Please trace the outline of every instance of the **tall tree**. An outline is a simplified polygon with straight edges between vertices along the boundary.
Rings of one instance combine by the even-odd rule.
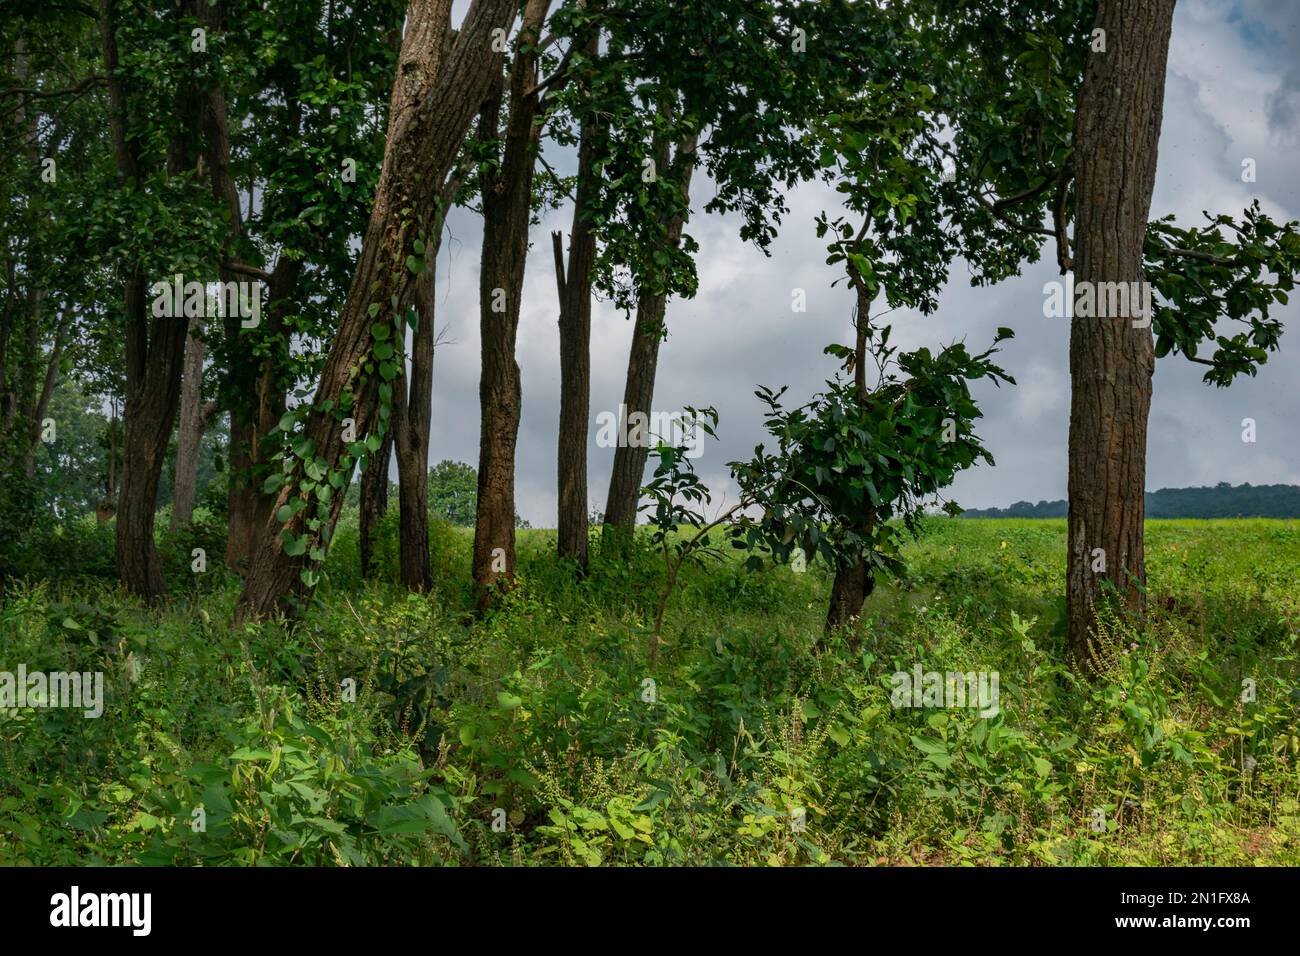
[[[559,303],[560,399],[557,453],[557,545],[559,558],[573,562],[580,573],[585,572],[588,562],[587,440],[590,405],[590,348],[593,274],[597,250],[596,228],[592,220],[595,213],[597,148],[603,131],[597,115],[587,115],[583,120],[578,155],[577,182],[567,268],[561,233],[552,234]],[[598,34],[589,39],[587,54],[593,61],[598,55]],[[584,79],[578,86],[588,86]]]
[[[247,581],[235,614],[241,619],[273,613],[298,591],[315,586],[344,497],[341,493],[359,459],[378,451],[390,424],[391,385],[402,357],[396,354],[406,330],[405,314],[431,228],[436,228],[437,202],[469,127],[501,71],[500,38],[517,14],[514,0],[473,0],[458,31],[451,31],[449,0],[411,0],[389,114],[384,162],[351,287],[313,401],[292,416],[303,421],[284,471],[267,482],[278,492],[275,513],[260,533]]]
[[[151,313],[145,267],[141,257],[127,259],[122,266],[125,278],[122,309],[125,322],[126,364],[126,401],[123,442],[123,463],[116,529],[116,555],[119,580],[127,589],[148,602],[158,601],[166,589],[153,535],[158,485],[176,413],[188,326],[179,315]],[[105,73],[109,94],[109,128],[120,177],[128,193],[142,190],[148,175],[147,157],[141,155],[141,140],[134,128],[126,82],[120,67],[118,39],[120,17],[115,0],[100,0],[99,11]],[[200,155],[201,101],[195,80],[182,76],[175,85],[174,110],[177,121],[166,149],[166,177],[185,187]],[[198,0],[186,0],[180,13],[197,13]],[[172,311],[179,311],[180,302],[172,301]]]
[[[432,418],[433,365],[436,341],[435,328],[435,268],[442,233],[438,229],[428,242],[425,257],[425,268],[417,278],[415,296],[415,320],[409,371],[402,369],[396,382],[393,417],[399,478],[399,579],[408,589],[419,592],[427,591],[433,584],[429,553],[428,459]],[[444,213],[459,185],[459,177],[453,177],[444,193],[441,206]]]
[[[478,124],[478,140],[493,145],[492,160],[481,167],[479,189],[484,229],[480,270],[480,334],[481,338],[480,421],[477,509],[471,571],[480,608],[491,604],[496,588],[510,585],[515,574],[515,454],[523,391],[515,352],[527,251],[534,174],[543,123],[550,104],[546,89],[563,81],[568,65],[567,57],[546,83],[539,83],[537,42],[550,0],[529,0],[525,8],[506,90],[498,86],[483,107]],[[501,134],[501,112],[507,92],[509,107]]]
[[[1071,653],[1081,663],[1089,662],[1096,604],[1108,587],[1123,606],[1141,616],[1145,597],[1144,524],[1147,427],[1155,359],[1149,316],[1143,322],[1136,295],[1114,316],[1075,315],[1071,323],[1070,350],[1071,400],[1068,479],[1069,495],[1067,582],[1068,631]],[[1090,55],[1078,98],[1073,137],[1075,185],[1074,271],[1077,283],[1097,288],[1102,283],[1144,283],[1143,255],[1156,170],[1164,100],[1166,68],[1175,0],[1154,0],[1136,5],[1100,0],[1095,28],[1106,41]]]
[[[634,414],[649,415],[652,407],[660,346],[667,333],[665,322],[667,295],[661,288],[648,284],[638,294],[621,412],[629,418]],[[616,446],[603,519],[606,527],[626,536],[634,527],[649,448],[645,442],[628,442]],[[664,240],[666,247],[676,249],[680,244],[689,208],[689,193],[698,134],[689,134],[670,152],[667,139],[662,141],[658,153],[658,164],[675,180],[682,199],[682,208],[665,219]]]
[[[1300,267],[1300,223],[1276,224],[1253,203],[1239,218],[1207,214],[1203,227],[1179,227],[1171,217],[1148,219],[1156,162],[1173,0],[1134,5],[1105,0],[1075,0],[1050,7],[1019,0],[997,9],[937,0],[922,30],[936,53],[934,76],[955,132],[952,176],[971,199],[957,218],[963,230],[983,231],[1004,247],[1003,254],[975,260],[975,283],[998,280],[1037,260],[1044,239],[1053,239],[1061,275],[1075,273],[1070,360],[1072,388],[1069,458],[1070,524],[1067,558],[1068,652],[1082,671],[1099,666],[1095,627],[1099,600],[1111,600],[1118,614],[1141,626],[1145,584],[1143,539],[1145,451],[1154,359],[1175,352],[1207,368],[1204,381],[1223,387],[1240,375],[1254,375],[1278,347],[1282,324],[1269,314],[1273,303],[1285,303]],[[1222,320],[1246,325],[1234,333]]]

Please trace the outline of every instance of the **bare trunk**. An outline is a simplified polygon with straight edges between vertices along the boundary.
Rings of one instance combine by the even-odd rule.
[[[490,607],[497,589],[512,586],[515,572],[515,509],[514,475],[516,446],[521,410],[521,380],[515,352],[527,250],[533,176],[540,133],[537,97],[524,95],[536,82],[536,55],[521,45],[515,56],[509,80],[510,106],[499,172],[485,168],[480,179],[484,227],[480,276],[481,375],[480,380],[480,444],[472,570],[478,608]],[[499,133],[500,91],[485,104],[480,117],[480,134],[494,139]],[[529,0],[524,16],[523,35],[537,36],[550,0]]]
[[[196,494],[199,447],[205,428],[205,418],[202,397],[202,378],[205,355],[205,347],[201,336],[203,328],[202,317],[190,319],[182,373],[180,412],[174,473],[171,530],[175,532],[191,523]]]
[[[1144,610],[1145,569],[1143,535],[1147,423],[1155,358],[1150,327],[1134,327],[1132,302],[1127,315],[1105,317],[1074,316],[1071,326],[1070,362],[1072,391],[1069,443],[1069,503],[1067,577],[1068,641],[1072,659],[1085,671],[1096,668],[1096,603],[1111,594],[1121,609],[1139,618]],[[1097,23],[1107,38],[1107,53],[1092,52],[1079,96],[1074,129],[1076,288],[1103,282],[1142,282],[1141,259],[1156,168],[1174,0],[1157,0],[1137,5],[1101,0]]]
[[[554,234],[558,290],[560,303],[559,330],[560,352],[560,404],[557,458],[558,498],[558,557],[574,562],[580,572],[585,572],[588,562],[587,443],[590,408],[590,339],[592,274],[596,252],[596,239],[590,218],[596,189],[595,150],[600,131],[593,119],[584,124],[579,148],[578,177],[570,239],[567,273],[562,275],[563,252],[560,234]],[[593,38],[589,52],[594,54],[596,43]]]
[[[629,357],[621,415],[630,416],[634,413],[651,414],[659,350],[666,333],[665,326],[666,297],[652,292],[644,292],[638,296],[636,317]],[[615,450],[604,518],[604,525],[628,535],[633,532],[649,448],[646,444],[620,443]],[[693,136],[678,145],[675,158],[679,186],[684,204],[689,201],[689,188],[694,165],[696,140]],[[673,217],[667,224],[666,242],[673,247],[679,245],[685,221],[685,215]],[[659,155],[659,169],[669,169],[669,152],[665,148]]]
[[[423,593],[432,587],[428,534],[429,521],[427,496],[428,478],[428,453],[431,427],[433,366],[435,343],[435,268],[441,233],[439,229],[426,246],[425,269],[417,279],[415,292],[418,323],[414,332],[409,376],[404,373],[397,382],[394,414],[395,438],[399,477],[399,499],[400,535],[399,548],[400,580],[410,590]],[[447,190],[443,213],[453,191]]]
[[[152,604],[164,595],[165,585],[153,537],[158,485],[173,425],[180,386],[187,326],[183,319],[168,317],[152,319],[152,329],[147,328],[145,280],[138,272],[128,281],[125,303],[127,318],[127,396],[124,420],[123,461],[116,527],[116,555],[119,580],[130,592]]]
[[[827,632],[851,625],[860,615],[866,600],[873,592],[875,582],[872,567],[864,560],[860,560],[849,567],[837,570],[832,587],[826,624]]]
[[[376,527],[387,511],[390,460],[392,455],[392,434],[391,429],[378,450],[371,458],[362,475],[360,486],[359,543],[361,572],[363,577],[370,578],[375,572],[373,557],[374,535]]]

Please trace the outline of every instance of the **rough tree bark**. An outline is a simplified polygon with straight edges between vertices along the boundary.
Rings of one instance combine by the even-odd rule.
[[[602,131],[593,117],[584,122],[580,140],[576,189],[566,274],[561,234],[553,234],[557,288],[559,297],[560,405],[557,450],[558,531],[557,550],[560,558],[573,561],[580,573],[585,573],[588,563],[587,444],[590,407],[590,340],[592,275],[596,256],[596,237],[591,224],[591,208],[596,192],[595,171],[596,145]],[[593,35],[588,44],[588,54],[594,57],[598,49],[598,36]]]
[[[188,526],[191,522],[197,487],[197,470],[199,449],[205,426],[205,413],[202,397],[202,378],[205,355],[205,347],[202,339],[203,317],[195,317],[190,320],[183,364],[180,405],[174,473],[171,528],[173,532]]]
[[[498,589],[511,586],[515,571],[515,505],[514,482],[515,454],[521,410],[521,382],[515,351],[527,251],[533,176],[541,129],[540,98],[528,92],[536,86],[536,53],[522,44],[516,53],[509,78],[510,105],[499,172],[486,167],[479,178],[484,227],[480,274],[481,375],[480,380],[480,443],[472,571],[478,609],[490,606]],[[499,86],[483,108],[479,121],[479,137],[490,141],[498,136],[502,91]],[[525,10],[520,37],[537,36],[549,6],[549,0],[530,0]]]
[[[375,347],[370,306],[381,312],[395,301],[399,309],[411,300],[413,274],[406,265],[417,238],[435,223],[437,199],[472,120],[501,71],[501,54],[494,49],[494,32],[508,29],[516,13],[515,0],[473,0],[458,31],[450,31],[450,0],[411,0],[389,115],[384,163],[353,279],[311,408],[305,416],[302,437],[312,442],[315,456],[324,462],[326,472],[337,471],[346,452],[339,404],[346,391],[353,399],[347,409],[359,437],[380,432],[382,402],[378,374],[366,374],[359,383],[356,373]],[[235,611],[239,621],[283,611],[287,600],[304,589],[301,572],[315,563],[310,551],[327,546],[345,496],[338,493],[331,498],[327,517],[316,530],[306,524],[312,509],[304,509],[282,525],[275,511],[259,533],[245,588]],[[296,558],[283,551],[281,534],[308,539],[308,550]],[[276,498],[277,511],[299,492],[295,481],[285,481]],[[428,71],[437,75],[430,89],[422,79]]]
[[[364,578],[371,578],[376,570],[374,563],[374,533],[379,522],[387,512],[389,496],[389,473],[393,442],[393,433],[391,428],[384,438],[379,450],[370,459],[361,477],[360,487],[359,530],[360,570]]]
[[[152,604],[164,594],[165,585],[153,538],[157,489],[175,415],[188,325],[182,318],[149,316],[146,279],[138,263],[127,263],[124,296],[126,372],[126,402],[123,443],[123,462],[116,528],[116,557],[119,580],[130,592]],[[139,185],[141,168],[135,140],[128,137],[128,101],[119,73],[114,0],[100,0],[99,15],[110,110],[110,133],[120,176]],[[199,96],[192,84],[186,84],[177,92],[176,111],[180,118],[179,131],[169,146],[167,168],[172,175],[194,167],[198,153]]]
[[[395,384],[394,428],[399,477],[399,574],[401,582],[410,590],[423,593],[432,587],[428,536],[429,520],[427,495],[428,481],[428,453],[431,427],[433,366],[435,346],[435,267],[441,235],[440,229],[427,243],[424,270],[416,279],[415,303],[419,321],[412,337],[412,352],[409,373],[403,372]],[[445,191],[442,211],[444,215],[454,190]]]
[[[647,291],[639,295],[627,371],[622,414],[628,417],[637,412],[650,415],[653,400],[659,350],[664,336],[666,296]],[[604,518],[605,527],[627,536],[633,532],[649,448],[646,444],[618,444],[615,450]],[[674,156],[670,157],[666,143],[657,160],[660,169],[674,170],[683,200],[688,202],[697,137],[690,136],[677,145]],[[680,242],[686,215],[673,216],[666,224],[666,243],[675,248]]]
[[[1112,589],[1120,608],[1139,616],[1144,612],[1145,565],[1143,535],[1147,422],[1151,399],[1154,352],[1150,327],[1134,327],[1131,314],[1112,317],[1074,317],[1071,324],[1070,369],[1072,386],[1068,470],[1069,503],[1067,581],[1068,641],[1072,659],[1086,671],[1096,668],[1095,626],[1097,602]],[[1142,253],[1157,163],[1167,59],[1175,0],[1152,0],[1139,4],[1101,0],[1096,27],[1105,31],[1106,51],[1091,53],[1079,95],[1074,128],[1076,288],[1086,288],[1085,283],[1142,281]]]

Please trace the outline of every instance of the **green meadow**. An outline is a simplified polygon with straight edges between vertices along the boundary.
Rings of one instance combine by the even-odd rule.
[[[113,582],[111,526],[71,522],[40,547],[48,568],[9,585],[0,603],[0,671],[103,672],[103,716],[31,705],[0,710],[0,864],[633,865],[1300,865],[1300,521],[1148,521],[1149,619],[1141,626],[1105,624],[1106,675],[1082,683],[1063,662],[1064,521],[928,519],[907,552],[909,576],[871,596],[856,634],[822,636],[830,577],[819,564],[748,571],[727,552],[688,566],[669,602],[658,660],[649,663],[650,627],[665,566],[644,540],[617,558],[594,546],[589,579],[579,583],[554,557],[554,532],[520,532],[519,586],[497,611],[472,614],[469,530],[433,528],[434,593],[413,596],[396,585],[396,514],[380,526],[378,581],[360,581],[354,517],[340,528],[327,579],[295,621],[229,627],[240,581],[220,566],[221,526],[200,511],[192,530],[159,538],[173,592],[161,608],[144,610]],[[892,674],[921,671],[997,674],[997,708],[895,706]],[[202,574],[191,570],[195,547],[213,556]]]

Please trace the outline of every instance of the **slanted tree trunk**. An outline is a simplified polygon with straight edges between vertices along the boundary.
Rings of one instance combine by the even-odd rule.
[[[852,625],[860,615],[866,600],[875,589],[874,569],[866,558],[861,558],[851,565],[837,569],[832,588],[826,623],[827,632]],[[871,297],[858,279],[851,274],[851,280],[856,292],[855,328],[856,335],[854,375],[858,400],[863,406],[871,399],[866,379],[867,334],[870,318]],[[877,516],[868,497],[864,497],[857,530],[869,540]]]
[[[450,0],[411,0],[389,115],[385,158],[354,276],[311,408],[305,415],[302,436],[310,442],[326,473],[348,473],[352,466],[344,440],[345,417],[353,419],[358,437],[386,432],[380,362],[372,358],[377,341],[371,329],[381,320],[390,323],[411,299],[413,274],[406,265],[422,232],[427,237],[436,221],[436,200],[447,179],[470,122],[501,73],[501,54],[493,49],[493,32],[508,29],[516,13],[515,0],[474,0],[454,36],[450,30]],[[319,525],[308,526],[316,507],[304,508],[282,525],[277,510],[302,493],[301,478],[292,474],[279,489],[275,511],[259,533],[246,585],[236,609],[237,621],[281,611],[289,598],[309,587],[303,571],[314,571],[330,541],[345,495],[332,494]],[[302,554],[288,555],[283,548],[286,539],[307,545]]]
[[[200,316],[190,319],[183,365],[177,443],[174,471],[171,530],[175,532],[191,523],[197,487],[197,473],[199,449],[205,426],[205,413],[202,397],[202,379],[206,348],[202,339],[203,321]]]
[[[666,297],[647,290],[639,295],[627,371],[622,414],[628,417],[635,413],[651,414],[660,345],[666,333],[665,326]],[[646,444],[629,443],[619,443],[615,450],[606,506],[603,518],[608,538],[610,531],[628,536],[633,532],[649,448]],[[675,157],[670,157],[665,144],[657,160],[660,169],[669,170],[670,161],[676,165],[676,174],[684,205],[689,201],[689,190],[694,164],[696,137],[690,136],[677,146]],[[667,223],[666,244],[675,248],[680,242],[686,216],[673,216]]]
[[[542,121],[538,96],[525,94],[536,85],[536,53],[521,43],[515,55],[508,83],[510,102],[499,171],[485,167],[479,179],[484,228],[480,274],[481,375],[480,380],[480,443],[472,572],[478,609],[490,606],[498,589],[512,585],[515,572],[515,454],[521,411],[521,382],[515,351],[526,260],[533,177]],[[502,91],[498,88],[480,112],[479,129],[481,138],[496,139],[499,130]],[[550,0],[528,0],[520,37],[538,37]]]
[[[1095,639],[1096,603],[1112,592],[1120,608],[1138,617],[1144,612],[1145,565],[1143,536],[1147,423],[1151,399],[1154,352],[1150,327],[1134,328],[1132,302],[1128,316],[1072,318],[1069,367],[1072,385],[1068,472],[1069,502],[1067,578],[1068,642],[1072,659],[1086,671],[1097,667]],[[1096,27],[1105,31],[1106,52],[1091,52],[1079,95],[1074,128],[1076,288],[1088,283],[1142,281],[1142,253],[1156,169],[1174,0],[1152,0],[1139,4],[1101,0]]]
[[[373,550],[375,529],[387,511],[390,462],[392,455],[392,433],[391,428],[384,438],[379,450],[370,459],[362,474],[360,486],[359,533],[360,567],[363,578],[372,578],[375,572]]]

